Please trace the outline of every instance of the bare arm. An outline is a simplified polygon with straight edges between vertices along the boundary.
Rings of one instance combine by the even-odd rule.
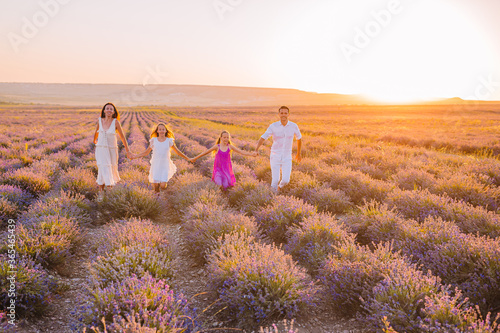
[[[204,156],[217,149],[219,148],[217,147],[219,146],[215,145],[210,148],[206,150],[206,151],[191,159],[194,162],[198,159]]]
[[[257,143],[257,145],[255,149],[255,152],[259,152],[258,151],[260,147],[263,143],[263,142],[266,140],[261,137]]]
[[[122,142],[127,153],[127,157],[130,152],[128,145],[128,143],[124,135],[120,122],[118,120],[116,121],[118,134]]]
[[[245,156],[255,156],[254,153],[247,152],[239,149],[231,144],[230,143],[229,148],[236,152]]]
[[[301,139],[298,139],[297,142],[297,153],[296,158],[297,162],[300,162],[301,160],[301,143],[302,145]]]
[[[132,154],[133,158],[138,158],[143,157],[147,155],[152,151],[152,147],[150,145],[144,152],[133,155]]]
[[[99,129],[99,125],[98,123],[94,134],[94,138],[93,140],[94,144],[97,144],[97,141],[99,133],[98,131]]]
[[[186,160],[189,161],[190,159],[176,147],[175,143],[174,143],[171,148],[172,148],[175,153]]]

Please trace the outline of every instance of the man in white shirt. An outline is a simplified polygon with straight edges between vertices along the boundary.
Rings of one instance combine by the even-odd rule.
[[[257,153],[260,147],[265,140],[271,136],[273,137],[273,142],[270,155],[270,161],[272,176],[272,180],[271,187],[277,191],[287,184],[289,183],[292,166],[292,149],[294,136],[297,140],[297,153],[296,158],[297,162],[301,162],[301,134],[298,125],[288,120],[290,112],[287,106],[281,106],[279,112],[280,121],[273,123],[267,128],[266,132],[262,135],[257,144],[255,151]],[[281,182],[280,179],[280,170],[281,172]]]

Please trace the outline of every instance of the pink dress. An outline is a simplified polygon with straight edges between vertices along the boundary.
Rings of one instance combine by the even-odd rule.
[[[212,179],[217,185],[221,186],[226,189],[226,188],[234,186],[236,180],[233,172],[230,151],[229,147],[225,152],[221,151],[219,144],[218,146],[219,148],[215,156],[213,172]]]

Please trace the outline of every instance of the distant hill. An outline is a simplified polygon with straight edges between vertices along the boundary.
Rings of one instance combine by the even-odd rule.
[[[149,85],[145,86],[120,84],[56,84],[34,83],[0,83],[0,100],[13,103],[30,103],[72,105],[100,105],[109,101],[121,106],[152,105],[189,106],[262,106],[291,105],[323,105],[370,104],[362,97],[358,95],[326,94],[315,93],[292,89],[237,87],[193,85]]]
[[[420,104],[431,105],[459,105],[463,104],[468,105],[496,105],[500,103],[500,101],[493,101],[471,100],[465,100],[461,98],[457,97],[452,98],[442,99],[441,99],[430,102],[422,103]]]
[[[149,85],[145,86],[122,84],[60,84],[38,83],[0,83],[0,103],[21,103],[98,106],[109,101],[121,106],[153,105],[214,107],[219,106],[266,106],[289,105],[309,105],[313,106],[326,105],[385,105],[358,95],[350,95],[309,92],[293,89],[242,87],[195,85]],[[468,101],[457,97],[417,103],[417,105],[498,104],[498,101]]]

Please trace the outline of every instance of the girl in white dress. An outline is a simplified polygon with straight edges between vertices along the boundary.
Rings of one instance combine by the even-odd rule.
[[[102,202],[105,186],[111,187],[115,185],[120,179],[118,171],[118,154],[117,133],[120,138],[129,157],[131,156],[128,145],[126,140],[119,120],[120,116],[115,106],[111,103],[106,103],[102,109],[98,122],[94,136],[94,143],[96,147],[95,153],[98,170],[97,183],[100,189],[97,200]]]
[[[152,150],[153,152],[152,157],[150,161],[151,165],[149,175],[149,182],[153,184],[155,192],[159,195],[160,193],[160,189],[165,189],[168,181],[176,171],[176,167],[171,160],[171,149],[178,155],[189,161],[189,158],[178,149],[175,144],[173,132],[163,123],[159,123],[153,131],[151,135],[150,144],[148,148],[143,152],[132,156],[132,158],[138,158],[148,155]]]

